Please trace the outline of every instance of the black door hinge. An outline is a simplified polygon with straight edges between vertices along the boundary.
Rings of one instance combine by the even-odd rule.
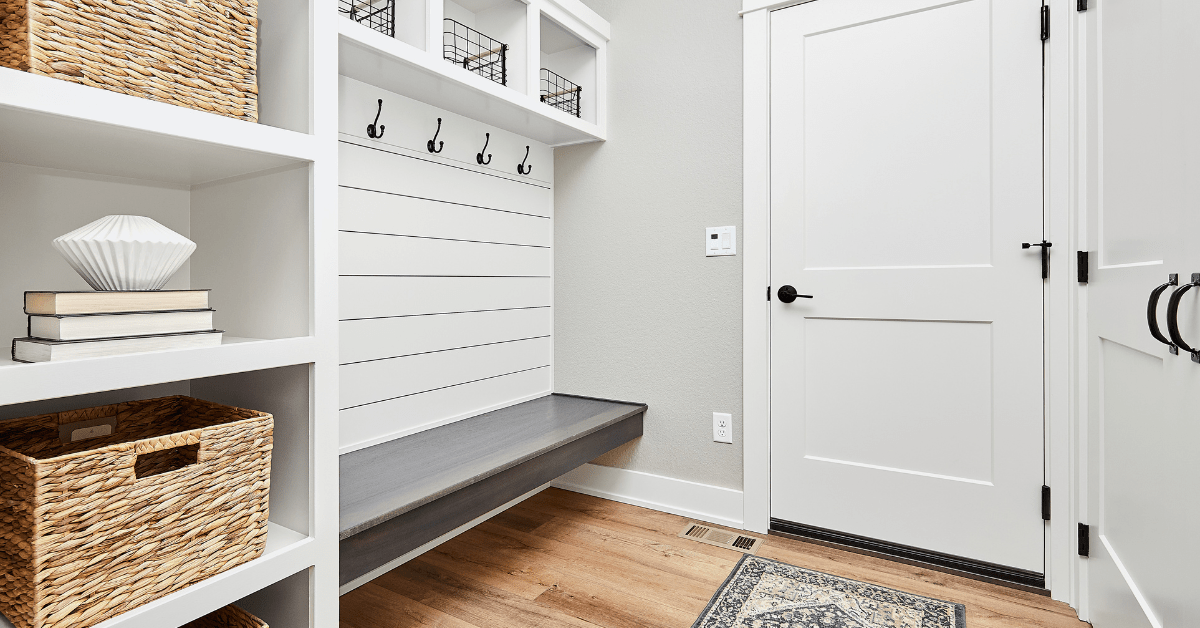
[[[1088,10],[1088,0],[1077,0],[1077,11],[1084,12]]]
[[[1089,253],[1086,251],[1077,251],[1077,281],[1083,284],[1087,284],[1089,280]]]
[[[767,285],[767,302],[771,301],[771,287]]]
[[[1041,32],[1040,36],[1042,41],[1044,42],[1048,40],[1050,36],[1050,7],[1044,4],[1041,8]]]
[[[1090,526],[1079,522],[1078,527],[1078,555],[1082,557],[1088,557],[1090,554]]]
[[[1051,521],[1051,491],[1050,486],[1042,485],[1041,499],[1042,519],[1045,521]]]

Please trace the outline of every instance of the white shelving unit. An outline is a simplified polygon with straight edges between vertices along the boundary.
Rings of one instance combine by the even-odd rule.
[[[442,46],[443,19],[447,5],[444,0],[431,0],[425,4],[427,31],[425,47],[414,45],[415,38],[393,38],[343,17],[336,22],[339,36],[338,69],[340,74],[553,146],[606,140],[606,50],[610,35],[609,25],[578,0],[530,0],[523,4],[514,0],[503,1],[520,5],[525,9],[518,27],[492,27],[502,32],[523,31],[526,35],[511,45],[521,49],[510,55],[508,86],[489,80],[444,60]],[[541,28],[543,17],[552,21],[556,27],[593,50],[594,85],[585,85],[585,98],[591,99],[590,117],[577,118],[541,102],[539,91],[542,43]],[[484,9],[475,16],[502,8],[497,0],[479,0],[461,3]],[[419,14],[410,7],[415,0],[398,0],[397,16]],[[512,11],[504,11],[507,18],[514,19]]]
[[[606,139],[605,72],[609,25],[577,0],[503,0],[514,4],[500,12],[515,30],[514,79],[503,87],[442,59],[443,0],[397,0],[396,39],[339,16],[336,0],[259,0],[259,125],[0,67],[0,264],[0,337],[24,336],[23,292],[27,290],[84,290],[88,288],[50,246],[51,239],[107,214],[145,214],[196,241],[199,248],[167,288],[211,288],[217,326],[227,332],[221,347],[24,365],[0,357],[0,420],[176,393],[271,412],[275,419],[268,549],[260,558],[100,624],[104,628],[174,628],[230,603],[238,603],[277,628],[334,627],[338,616],[338,78],[341,74],[554,147]],[[590,114],[577,118],[540,102],[538,92],[544,18],[579,40],[591,57]],[[502,0],[462,0],[481,12]]]
[[[172,394],[184,394],[273,413],[275,425],[267,548],[262,557],[99,624],[104,628],[174,628],[228,604],[238,603],[278,628],[300,628],[337,625],[338,528],[337,523],[337,58],[336,3],[329,0],[259,0],[259,124],[247,122],[8,69],[0,69],[0,260],[0,333],[5,341],[24,334],[23,291],[88,289],[50,246],[51,239],[106,214],[146,214],[197,242],[198,250],[166,287],[210,289],[218,327],[227,331],[221,347],[148,353],[55,363],[21,364],[0,357],[0,419]]]

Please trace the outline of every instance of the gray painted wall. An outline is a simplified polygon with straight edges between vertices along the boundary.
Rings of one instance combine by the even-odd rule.
[[[742,48],[740,0],[582,0],[612,24],[613,41],[609,44],[609,141],[555,150],[555,390],[562,392],[649,403],[644,437],[595,461],[603,464],[734,489],[742,489],[741,257],[704,257],[705,226],[737,225],[741,242],[742,188]],[[734,414],[734,445],[711,442],[713,411]]]

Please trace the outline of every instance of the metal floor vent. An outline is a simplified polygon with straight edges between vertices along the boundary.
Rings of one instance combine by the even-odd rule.
[[[754,554],[764,539],[739,534],[715,528],[707,525],[695,523],[689,523],[677,536],[716,546],[743,552],[750,554]]]

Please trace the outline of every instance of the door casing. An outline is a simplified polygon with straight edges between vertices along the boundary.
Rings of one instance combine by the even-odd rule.
[[[1080,385],[1079,369],[1086,364],[1086,347],[1081,308],[1086,307],[1086,290],[1076,282],[1075,254],[1085,232],[1085,214],[1080,213],[1077,201],[1081,194],[1078,151],[1080,121],[1074,112],[1076,61],[1086,43],[1081,37],[1075,0],[1045,0],[1050,7],[1050,39],[1045,43],[1044,152],[1045,235],[1054,245],[1049,278],[1045,286],[1045,340],[1046,476],[1052,489],[1051,519],[1046,537],[1046,581],[1052,597],[1076,608],[1084,620],[1087,616],[1080,584],[1086,576],[1086,565],[1076,552],[1075,533],[1080,515],[1080,497],[1086,491],[1086,429],[1086,389]],[[770,318],[766,293],[770,280],[770,80],[770,11],[815,0],[743,0],[743,323],[743,526],[748,530],[765,534],[770,520]]]

